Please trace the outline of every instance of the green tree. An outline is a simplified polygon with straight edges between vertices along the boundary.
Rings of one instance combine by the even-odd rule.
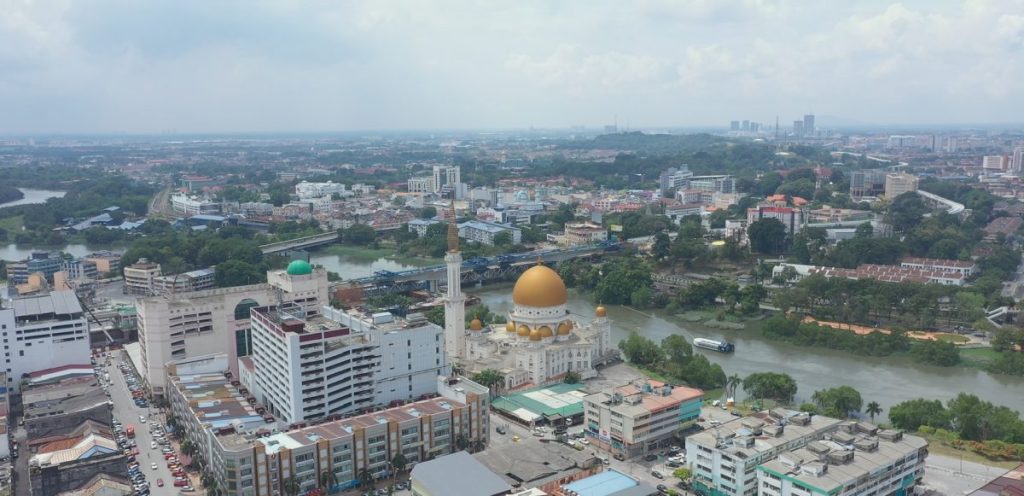
[[[333,471],[329,470],[322,470],[318,480],[320,489],[321,489],[327,492],[334,492],[334,486],[338,484],[338,480],[337,476]]]
[[[578,372],[570,370],[564,375],[563,382],[567,384],[576,384],[580,383],[582,379],[580,374]]]
[[[652,247],[652,256],[657,260],[664,260],[670,255],[671,243],[669,236],[665,232],[660,232],[655,235]]]
[[[217,287],[228,287],[261,283],[266,280],[266,275],[261,266],[256,265],[240,260],[227,260],[216,265],[214,277]]]
[[[915,431],[922,426],[927,426],[937,428],[947,428],[950,423],[949,413],[939,400],[914,399],[899,403],[891,407],[889,413],[889,419],[895,427],[909,431]]]
[[[920,224],[924,215],[932,210],[925,205],[923,199],[916,193],[912,192],[908,192],[900,195],[893,199],[889,205],[885,217],[886,223],[890,225],[898,232],[905,232]]]
[[[875,416],[881,414],[883,410],[880,406],[876,401],[871,401],[865,406],[865,411],[869,416],[872,422],[874,422]]]
[[[784,250],[786,234],[785,227],[779,220],[772,218],[765,218],[754,222],[749,225],[747,229],[748,236],[752,249],[759,253],[772,254],[779,254]]]
[[[506,230],[498,233],[494,236],[493,241],[494,246],[503,247],[507,247],[512,245],[513,241],[513,237],[511,232]]]
[[[434,219],[437,215],[437,211],[435,207],[431,206],[426,206],[421,208],[418,213],[418,217],[422,219]]]
[[[687,467],[683,467],[677,469],[673,471],[672,475],[677,478],[684,482],[688,481],[692,476],[691,472]]]
[[[406,469],[408,464],[407,460],[402,453],[397,453],[393,458],[391,462],[394,469],[397,473],[403,473]]]
[[[366,246],[373,242],[376,236],[376,232],[370,226],[363,224],[355,224],[347,229],[342,230],[341,235],[342,241],[346,244],[361,246]]]
[[[652,367],[661,363],[665,355],[661,348],[651,340],[639,335],[636,331],[632,331],[625,340],[620,341],[618,346],[626,358],[629,362],[644,367]]]
[[[663,339],[661,343],[661,348],[667,356],[670,361],[683,362],[689,359],[693,354],[693,349],[690,343],[681,335],[674,334]]]
[[[762,372],[748,375],[743,381],[743,385],[744,391],[754,398],[761,399],[773,399],[782,403],[791,403],[797,391],[797,383],[789,374],[769,372]]]
[[[811,399],[821,408],[824,415],[840,418],[847,418],[860,411],[862,404],[862,399],[860,393],[855,389],[849,386],[844,385],[838,387],[815,391]]]
[[[494,369],[486,369],[476,374],[472,378],[473,381],[484,386],[495,390],[500,388],[504,384],[505,378],[504,374]]]
[[[373,489],[375,482],[375,480],[373,475],[367,468],[360,469],[357,475],[357,479],[360,487],[367,489]]]
[[[283,488],[284,493],[290,496],[297,496],[301,489],[300,483],[295,476],[291,476],[283,481],[282,490]]]
[[[960,362],[959,350],[955,344],[949,342],[925,340],[917,342],[911,346],[911,355],[918,361],[929,364],[947,367],[956,365]]]
[[[734,398],[736,390],[742,385],[743,381],[740,375],[734,373],[728,377],[726,385],[727,396]]]

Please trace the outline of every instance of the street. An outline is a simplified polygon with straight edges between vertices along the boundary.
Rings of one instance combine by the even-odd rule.
[[[140,453],[136,458],[140,465],[140,469],[150,486],[151,496],[167,496],[179,494],[179,488],[173,486],[174,477],[166,463],[158,445],[156,449],[150,448],[154,438],[150,431],[150,423],[149,414],[153,412],[153,420],[159,423],[161,415],[154,409],[137,407],[134,403],[123,373],[118,367],[119,362],[128,358],[121,353],[114,353],[106,370],[110,377],[110,392],[113,405],[113,417],[122,423],[125,429],[130,425],[135,426],[135,440]],[[165,487],[158,487],[157,479],[163,479]],[[155,462],[158,467],[154,471],[150,465]],[[146,418],[146,423],[141,423],[140,416]]]

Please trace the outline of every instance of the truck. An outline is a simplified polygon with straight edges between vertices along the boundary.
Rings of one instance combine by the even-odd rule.
[[[733,343],[723,340],[721,341],[703,338],[695,338],[693,341],[693,345],[697,347],[725,353],[730,353],[735,351],[735,346]]]
[[[126,436],[129,438],[134,438],[135,436],[135,429],[133,425],[128,425],[126,428]]]

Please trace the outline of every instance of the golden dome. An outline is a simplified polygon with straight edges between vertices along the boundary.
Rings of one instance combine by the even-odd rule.
[[[539,341],[543,338],[539,329],[535,329],[529,333],[529,340],[532,341]],[[549,333],[550,332],[550,328],[548,328]]]
[[[519,326],[517,332],[518,336],[525,337],[530,335],[531,331],[529,327],[524,324]]]
[[[551,328],[550,327],[545,325],[546,326],[541,326],[538,330],[541,336],[541,338],[546,338],[551,337],[553,336],[553,332]]]
[[[513,290],[513,302],[518,305],[533,307],[551,307],[565,304],[568,297],[566,287],[560,276],[553,269],[539,264],[525,271],[518,279]]]
[[[470,330],[475,331],[481,331],[483,327],[483,326],[482,322],[478,319],[473,319],[470,324]]]
[[[569,335],[573,327],[571,321],[566,321],[558,325],[557,334],[560,336]]]
[[[506,325],[506,330],[508,333],[512,333],[516,332],[515,322],[509,321]]]
[[[606,317],[606,308],[603,306],[599,306],[596,308],[596,312],[595,312],[597,317]]]

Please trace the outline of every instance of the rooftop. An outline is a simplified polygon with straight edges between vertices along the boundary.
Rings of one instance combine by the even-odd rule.
[[[109,401],[104,392],[99,386],[94,376],[87,376],[65,379],[55,383],[26,387],[22,393],[25,418],[29,419],[79,411],[88,410],[101,404],[107,404]]]
[[[465,404],[448,398],[439,397],[408,404],[398,407],[339,420],[326,422],[270,435],[269,431],[264,433],[228,433],[217,438],[223,446],[234,449],[244,449],[258,442],[265,444],[267,453],[273,453],[283,448],[293,449],[314,444],[321,439],[339,439],[352,435],[356,430],[385,425],[391,422],[402,423],[412,421],[418,422],[421,417],[448,412],[455,408],[465,407]]]
[[[589,451],[579,451],[560,443],[542,443],[532,438],[527,441],[502,445],[491,445],[485,450],[472,455],[480,462],[499,475],[508,483],[535,486],[539,486],[574,474],[581,470],[595,466],[602,462]]]
[[[26,320],[34,321],[65,320],[81,317],[83,310],[73,291],[53,291],[48,294],[14,299],[11,303],[18,321]]]
[[[177,376],[171,375],[169,380],[187,402],[193,417],[204,426],[212,428],[216,432],[223,429],[233,430],[245,425],[258,425],[267,424],[268,420],[264,418],[262,408],[256,405],[255,398],[234,383],[222,373],[204,373],[200,374],[185,374]]]
[[[646,496],[657,492],[656,488],[632,478],[615,470],[608,470],[563,486],[564,490],[571,491],[578,496]]]
[[[30,466],[58,465],[86,459],[97,456],[121,454],[117,444],[112,438],[98,433],[90,433],[83,436],[56,441],[40,446],[30,460]]]
[[[969,495],[973,496],[1024,496],[1024,464],[1021,464],[989,482]]]
[[[827,436],[825,440],[811,442],[807,446],[782,454],[777,458],[761,465],[758,469],[784,475],[827,493],[851,484],[855,484],[857,480],[927,447],[927,441],[922,438],[903,434],[896,431],[879,431],[877,426],[863,422],[842,422],[839,430]]]
[[[505,494],[512,489],[510,485],[465,451],[460,451],[428,461],[416,464],[411,473],[411,477],[415,485],[423,487],[428,494],[471,496],[489,496]],[[459,477],[452,477],[456,472]]]
[[[612,390],[599,392],[586,397],[587,400],[602,403],[609,403],[618,398],[618,404],[611,404],[610,409],[627,416],[633,417],[663,410],[667,408],[674,408],[685,402],[699,400],[704,396],[702,390],[680,386],[669,386],[662,382],[650,380],[613,388]]]
[[[716,447],[729,454],[745,459],[787,444],[792,441],[834,428],[841,421],[837,419],[787,410],[773,410],[769,412],[762,411],[749,416],[733,420],[690,436],[688,439],[703,446]]]

